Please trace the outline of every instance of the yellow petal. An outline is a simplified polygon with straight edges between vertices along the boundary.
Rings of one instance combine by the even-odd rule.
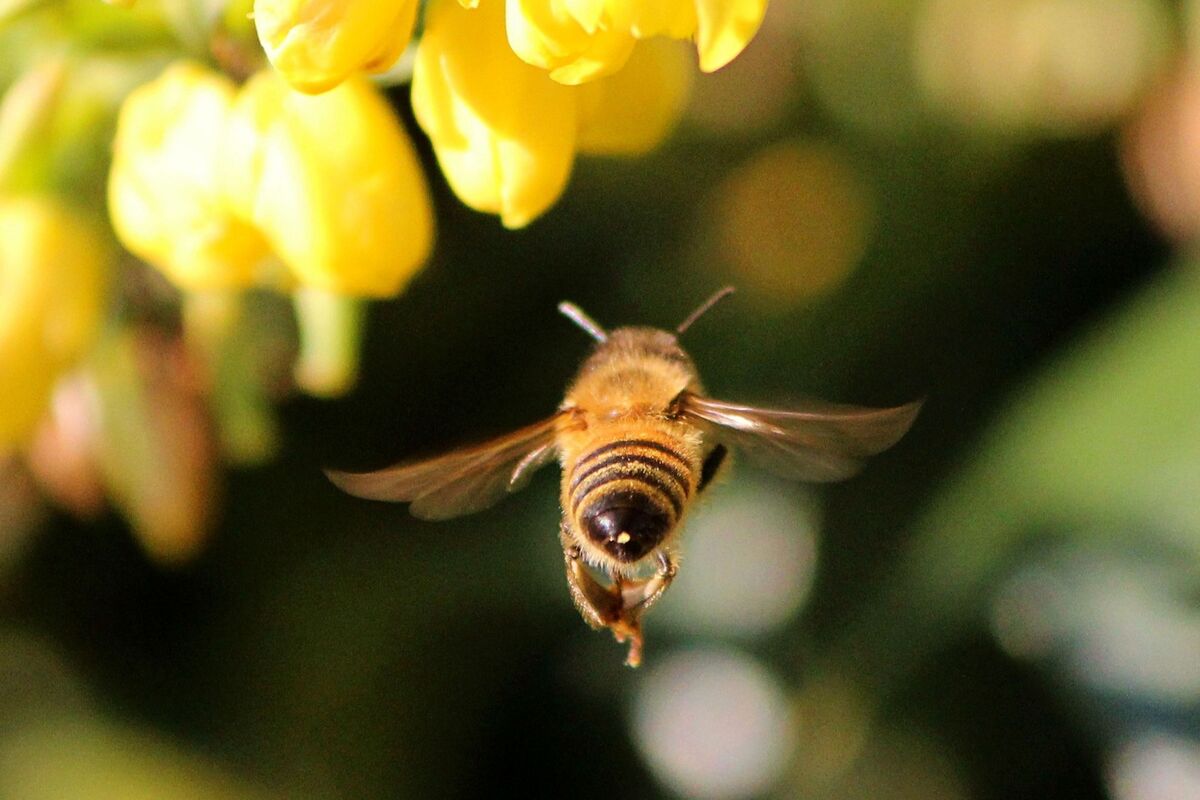
[[[642,153],[655,147],[673,130],[684,110],[691,86],[692,70],[689,56],[682,43],[663,39],[640,42],[625,68],[616,74],[581,87],[581,107],[578,145],[580,152],[609,155]]]
[[[424,35],[417,51],[412,84],[412,104],[419,123],[430,137],[442,169],[455,193],[471,208],[500,215],[503,224],[512,228],[524,226],[555,202],[565,187],[573,164],[577,123],[574,90],[556,83],[543,72],[518,60],[505,42],[503,8],[497,3],[484,3],[480,9],[469,12],[450,0],[440,0],[428,8]]]
[[[222,187],[226,203],[259,230],[301,285],[347,294],[385,296],[396,293],[425,261],[433,243],[433,217],[426,186],[413,147],[388,104],[366,79],[355,76],[325,94],[311,96],[294,91],[269,69],[253,77],[236,99],[225,140]]]
[[[505,24],[509,45],[519,58],[532,66],[549,70],[563,63],[575,49],[586,46],[586,34],[571,19],[555,14],[548,0],[506,0]]]
[[[591,46],[586,50],[575,54],[572,60],[550,71],[550,78],[565,85],[576,85],[617,73],[624,67],[637,41],[631,36],[622,32],[618,33],[598,32],[591,40]]]
[[[418,6],[417,0],[332,0],[316,3],[311,0],[254,0],[254,19],[260,41],[273,66],[297,89],[311,93],[325,92],[359,70],[378,72],[386,70],[397,60],[411,39]]]
[[[0,450],[25,438],[43,412],[57,376],[86,353],[98,331],[107,301],[106,245],[94,225],[47,198],[0,199],[0,387]]]
[[[573,18],[586,33],[591,34],[598,30],[607,19],[608,11],[608,5],[607,0],[550,0],[550,2],[560,4],[562,9]]]
[[[119,116],[108,186],[109,212],[119,239],[130,251],[164,271],[180,287],[198,289],[242,287],[252,283],[257,265],[268,252],[258,233],[231,214],[221,199],[217,177],[221,159],[220,146],[236,87],[227,79],[192,62],[179,62],[169,67],[158,79],[135,90],[124,102]]]
[[[767,0],[695,0],[697,20],[696,40],[701,69],[706,72],[715,71],[734,59],[755,35],[761,23],[766,10]]]
[[[551,0],[507,0],[506,27],[510,47],[525,63],[550,71],[553,79],[561,83],[573,85],[616,72],[623,66],[632,51],[635,40],[626,27],[599,27],[590,31],[571,15],[570,9]],[[588,8],[585,12],[592,13],[596,8]]]

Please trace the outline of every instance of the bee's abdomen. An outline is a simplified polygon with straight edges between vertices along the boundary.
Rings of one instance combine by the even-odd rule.
[[[629,438],[603,444],[589,451],[576,460],[569,474],[566,494],[568,511],[581,531],[616,560],[627,563],[638,560],[655,548],[678,522],[687,499],[694,490],[694,469],[686,455],[667,443],[650,439]]]

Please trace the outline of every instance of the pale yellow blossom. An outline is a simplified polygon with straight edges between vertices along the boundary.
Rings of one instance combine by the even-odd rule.
[[[250,80],[237,97],[226,135],[221,169],[227,206],[260,231],[300,285],[343,294],[385,296],[396,294],[429,256],[434,228],[431,204],[417,157],[403,128],[378,90],[363,77],[353,77],[327,93],[311,96],[294,91],[275,73],[267,69]]]
[[[118,237],[129,250],[160,269],[180,287],[190,289],[222,289],[251,286],[259,263],[269,254],[265,241],[249,224],[235,216],[223,197],[219,177],[223,141],[237,87],[228,79],[196,63],[184,61],[170,66],[159,78],[135,90],[125,101],[120,112],[108,187],[109,212]]]
[[[110,213],[119,238],[131,251],[162,270],[176,285],[189,290],[233,289],[262,284],[286,290],[296,285],[351,295],[385,296],[396,293],[426,259],[432,245],[433,219],[426,186],[413,147],[391,109],[372,84],[357,76],[323,95],[311,96],[292,90],[273,70],[264,70],[239,89],[223,77],[199,65],[183,61],[128,97],[121,111],[109,184]]]

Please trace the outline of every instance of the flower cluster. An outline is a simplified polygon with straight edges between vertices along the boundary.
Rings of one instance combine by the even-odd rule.
[[[412,66],[412,101],[417,120],[432,142],[440,166],[455,194],[473,209],[498,215],[506,227],[523,227],[547,210],[564,192],[576,154],[633,155],[647,151],[663,140],[677,122],[687,96],[691,71],[684,52],[665,39],[694,39],[703,71],[715,70],[735,57],[755,34],[765,12],[766,0],[433,0],[426,7]],[[298,91],[323,92],[357,71],[381,71],[391,67],[412,34],[417,0],[358,1],[318,4],[289,0],[256,0],[253,15],[261,44],[276,70]]]

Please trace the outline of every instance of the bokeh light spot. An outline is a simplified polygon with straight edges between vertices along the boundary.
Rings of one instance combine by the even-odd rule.
[[[810,590],[815,573],[817,514],[814,502],[799,488],[791,484],[778,484],[742,475],[735,485],[720,485],[710,503],[689,522],[682,568],[662,609],[661,619],[687,632],[747,636],[761,634],[785,623],[801,607]]]
[[[1150,94],[1138,115],[1127,128],[1122,143],[1123,164],[1132,192],[1144,211],[1164,233],[1176,239],[1187,240],[1200,233],[1200,76],[1195,65],[1185,65]]]
[[[720,800],[758,795],[771,787],[782,775],[793,748],[794,738],[786,695],[778,681],[753,659],[730,650],[698,650],[672,656],[659,662],[651,671],[636,698],[633,720],[635,742],[658,779],[678,794],[703,800]]]
[[[1197,741],[1156,733],[1149,733],[1139,736],[1119,748],[1108,766],[1107,782],[1114,800],[1192,800],[1200,795],[1200,745]]]
[[[792,139],[761,150],[717,187],[712,205],[721,255],[731,264],[739,288],[783,306],[828,290],[840,281],[861,258],[867,243],[871,215],[866,191],[842,152],[830,144]]]
[[[1108,0],[928,0],[919,16],[914,49],[918,79],[929,101],[953,119],[969,125],[1005,131],[1041,131],[1071,135],[1098,130],[1126,112],[1158,69],[1168,48],[1170,25],[1160,2]]]
[[[1184,600],[1193,578],[1163,559],[1130,559],[1125,553],[1077,547],[1018,572],[1000,593],[993,607],[993,627],[1000,642],[1014,657],[1056,657],[1082,686],[1118,696],[1170,703],[1193,703],[1200,698],[1200,620]]]
[[[1002,588],[993,602],[992,613],[992,631],[998,642],[1004,650],[1015,657],[1031,659],[1047,656],[1064,633],[1064,604],[1068,601],[1058,584],[1058,576],[1045,568],[1031,567],[1014,576]]]

